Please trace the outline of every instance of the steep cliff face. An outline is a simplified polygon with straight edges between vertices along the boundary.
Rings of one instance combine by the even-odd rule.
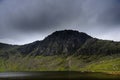
[[[71,30],[63,30],[61,31],[57,31],[53,33],[44,39],[45,40],[35,42],[30,44],[24,45],[19,48],[19,51],[22,51],[20,52],[26,54],[30,53],[36,55],[59,55],[64,54],[69,55],[75,53],[77,49],[79,49],[88,39],[93,38],[85,33]]]
[[[69,55],[75,53],[77,49],[79,49],[86,41],[87,40],[91,38],[92,38],[92,37],[82,32],[81,33],[77,31],[69,30],[65,30],[63,31],[57,31],[47,37],[43,40],[41,46],[40,44],[38,53],[40,54],[47,55],[53,55],[64,54]]]

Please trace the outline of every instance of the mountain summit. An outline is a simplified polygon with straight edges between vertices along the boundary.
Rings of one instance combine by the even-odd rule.
[[[83,32],[79,32],[74,30],[63,30],[61,31],[57,31],[53,33],[46,38],[44,39],[52,38],[53,39],[66,40],[70,39],[79,38],[80,40],[80,37],[83,41],[83,39],[92,38],[92,37]]]
[[[43,53],[47,55],[51,55],[64,54],[74,54],[72,53],[76,52],[77,49],[83,45],[86,41],[87,40],[91,38],[93,38],[85,33],[71,30],[63,30],[61,31],[57,31],[53,33],[47,37],[43,40],[41,45],[43,46],[40,46],[40,48],[39,53]]]
[[[75,53],[77,49],[79,49],[88,39],[93,38],[85,33],[81,32],[80,32],[73,30],[60,30],[62,31],[57,31],[46,37],[44,40],[35,42],[27,45],[22,46],[19,50],[23,52],[21,53],[33,53],[37,55],[55,55],[64,54],[69,55]]]

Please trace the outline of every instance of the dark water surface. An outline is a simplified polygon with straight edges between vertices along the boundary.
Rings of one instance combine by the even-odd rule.
[[[113,75],[102,73],[85,72],[70,72],[72,71],[68,72],[70,71],[62,72],[63,71],[59,72],[55,72],[49,71],[47,72],[1,72],[0,75],[0,80],[120,80],[120,75]]]

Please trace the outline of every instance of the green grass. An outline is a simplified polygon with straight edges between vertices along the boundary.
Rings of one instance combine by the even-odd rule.
[[[101,72],[114,71],[120,71],[120,58],[118,58],[120,57],[111,59],[109,58],[103,59],[97,62],[91,64],[80,70],[85,70],[97,72]]]
[[[24,57],[20,55],[12,56],[12,55],[7,59],[0,58],[0,70],[1,72],[8,71],[83,71],[100,72],[105,72],[109,71],[111,72],[120,71],[120,60],[119,55],[105,56],[103,58],[103,55],[99,55],[87,56],[83,55],[85,56],[68,56],[68,57],[63,55],[55,56],[40,56],[32,57],[28,56]]]

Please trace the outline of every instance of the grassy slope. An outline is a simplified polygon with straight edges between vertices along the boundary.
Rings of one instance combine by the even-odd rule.
[[[88,57],[90,56],[71,56],[67,57],[61,56],[45,56],[29,57],[24,57],[23,59],[23,57],[19,55],[20,56],[16,55],[18,56],[10,56],[10,58],[6,60],[5,60],[1,58],[0,61],[0,71],[86,71],[103,72],[116,72],[120,71],[120,58],[119,58],[120,56],[116,55],[103,57],[94,55],[95,56]]]
[[[92,63],[90,65],[86,66],[84,67],[86,68],[80,69],[84,71],[85,70],[97,72],[103,72],[116,71],[120,71],[120,58],[119,57],[117,58],[113,58],[111,59],[107,58],[99,60],[98,62]]]

